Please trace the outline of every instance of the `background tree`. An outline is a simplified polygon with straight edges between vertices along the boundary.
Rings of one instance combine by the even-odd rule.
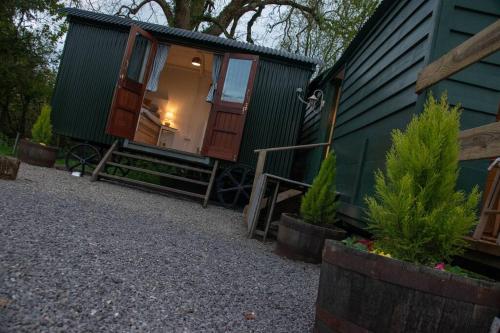
[[[282,7],[293,8],[297,14],[313,21],[320,21],[322,14],[316,7],[292,0],[232,0],[228,1],[204,0],[112,0],[107,3],[103,4],[97,0],[81,0],[81,6],[97,11],[105,12],[126,17],[136,17],[141,11],[147,13],[148,19],[153,18],[157,20],[159,14],[164,17],[168,26],[190,30],[198,31],[217,36],[222,35],[228,38],[235,38],[238,27],[246,23],[246,40],[253,43],[252,30],[256,21],[262,14],[266,7]]]
[[[378,5],[381,0],[216,0],[111,0],[107,2],[96,0],[80,0],[80,6],[91,10],[163,24],[173,27],[203,32],[209,34],[234,39],[242,39],[250,43],[258,42],[255,37],[256,31],[265,36],[261,38],[266,46],[278,47],[291,52],[318,58],[324,61],[323,68],[333,64],[348,45],[357,32]]]
[[[3,0],[0,6],[0,53],[2,57],[0,63],[0,126],[0,131],[12,137],[17,131],[24,135],[29,135],[29,131],[43,104],[49,102],[55,76],[55,65],[58,58],[55,49],[60,36],[64,33],[64,29],[59,11],[62,6],[58,0]]]
[[[304,5],[318,8],[318,10],[322,15],[320,20],[311,20],[306,17],[297,14],[295,8],[287,8],[283,10],[278,9],[275,13],[275,22],[270,25],[270,29],[278,30],[278,34],[281,48],[288,51],[320,59],[324,61],[322,68],[329,67],[335,63],[366,21],[372,14],[381,0],[335,0],[331,1],[311,0],[303,0]]]

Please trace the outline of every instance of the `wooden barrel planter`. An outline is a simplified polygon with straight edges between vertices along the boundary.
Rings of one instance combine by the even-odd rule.
[[[45,167],[53,167],[55,163],[57,156],[58,148],[49,146],[45,146],[38,143],[30,142],[32,141],[25,139],[21,139],[18,148],[18,156],[21,161],[30,164]]]
[[[315,332],[321,333],[332,332],[488,332],[495,317],[500,314],[500,284],[463,277],[435,269],[396,260],[350,248],[338,242],[327,241],[324,248],[316,310]]]
[[[0,179],[13,180],[17,179],[18,169],[19,171],[20,162],[18,159],[4,156],[0,156]]]
[[[282,214],[280,220],[275,253],[288,258],[313,263],[320,263],[322,258],[322,251],[326,239],[343,240],[346,236],[346,231],[336,227],[324,227],[307,223],[295,216],[287,214]]]

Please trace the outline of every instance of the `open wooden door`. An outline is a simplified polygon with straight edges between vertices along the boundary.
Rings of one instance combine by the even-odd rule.
[[[202,150],[203,155],[219,159],[233,161],[237,160],[244,127],[246,115],[251,95],[258,62],[258,56],[246,54],[234,54],[230,53],[225,55],[223,62],[215,96],[208,122]]]
[[[113,100],[107,122],[106,133],[118,137],[133,140],[142,103],[158,44],[156,40],[152,35],[135,25],[132,25],[121,67],[118,81],[115,90]]]

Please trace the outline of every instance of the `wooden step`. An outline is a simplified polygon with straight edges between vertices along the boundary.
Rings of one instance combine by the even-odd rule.
[[[99,173],[99,177],[105,179],[113,180],[126,183],[133,185],[136,185],[147,188],[160,191],[165,191],[197,198],[204,199],[206,195],[197,193],[186,191],[181,190],[165,186],[150,183],[133,179],[128,178],[104,173]]]
[[[201,185],[206,186],[210,185],[209,184],[208,182],[196,180],[190,178],[178,176],[170,174],[146,169],[117,163],[113,162],[108,162],[105,164],[113,166],[127,169],[148,174],[174,179],[187,182]]]
[[[171,166],[187,170],[195,171],[205,173],[210,175],[212,171],[210,170],[196,167],[188,166],[172,162],[169,162],[153,158],[140,155],[131,154],[123,152],[113,151],[113,155],[121,156],[130,158],[138,160],[142,160],[150,162],[164,165]]]
[[[485,209],[484,214],[493,215],[500,214],[500,210],[486,210]]]

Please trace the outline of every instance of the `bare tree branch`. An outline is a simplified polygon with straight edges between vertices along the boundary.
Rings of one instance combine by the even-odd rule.
[[[252,37],[252,29],[254,24],[259,17],[260,17],[265,6],[260,5],[258,8],[251,18],[247,24],[247,35],[246,39],[248,43],[254,43],[254,41]]]
[[[171,8],[170,4],[165,0],[144,0],[137,4],[134,0],[131,5],[121,5],[117,12],[116,11],[116,15],[121,16],[128,16],[137,14],[145,5],[153,3],[153,2],[159,5],[163,12],[170,27],[174,25],[174,15]],[[126,10],[126,14],[122,12]]]

